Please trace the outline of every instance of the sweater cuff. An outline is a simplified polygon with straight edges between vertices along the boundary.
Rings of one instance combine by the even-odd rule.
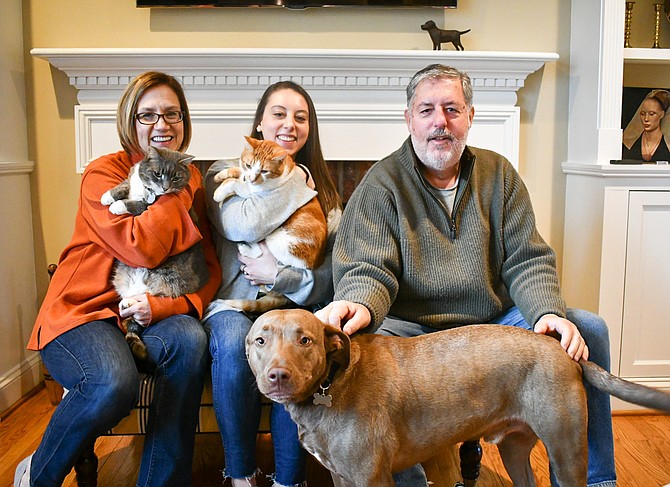
[[[164,319],[174,315],[183,314],[188,314],[192,311],[191,306],[186,297],[182,296],[175,298],[152,296],[154,295],[147,294],[148,300],[151,310],[152,316],[151,323],[152,325]]]
[[[294,292],[300,288],[303,278],[303,273],[302,269],[297,269],[293,267],[287,266],[277,261],[277,273],[275,277],[275,283],[271,286],[266,286],[268,289],[281,294],[285,294]]]

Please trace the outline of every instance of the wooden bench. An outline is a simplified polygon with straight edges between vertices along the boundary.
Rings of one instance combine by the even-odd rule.
[[[140,435],[145,433],[155,378],[153,375],[144,375],[140,383],[139,400],[128,416],[121,420],[116,426],[106,433],[106,435]],[[329,168],[337,189],[345,205],[354,190],[368,169],[372,166],[372,162],[329,161]],[[478,441],[462,443],[459,451],[461,475],[465,483],[455,484],[467,487],[473,485],[479,475],[482,455],[482,449]],[[197,433],[219,433],[214,411],[211,380],[206,380],[201,400]],[[89,446],[75,465],[78,485],[88,487],[97,485],[97,457],[94,451],[94,445]],[[45,385],[52,404],[57,405],[63,397],[64,391],[43,366]],[[259,426],[259,433],[270,433],[270,400],[264,399],[262,406],[261,422]],[[200,161],[196,163],[204,178],[207,169],[214,161]],[[56,271],[56,263],[48,266],[49,277]]]
[[[139,387],[138,403],[131,410],[129,415],[124,418],[108,432],[104,436],[123,435],[140,435],[145,434],[149,415],[149,408],[152,400],[155,380],[155,375],[142,374]],[[219,433],[214,410],[211,378],[208,378],[205,382],[200,404],[199,419],[197,426],[196,433]],[[98,458],[94,451],[95,443],[86,448],[74,466],[77,480],[79,486],[92,487],[97,486],[97,476]],[[57,406],[63,398],[66,391],[50,374],[46,367],[42,364],[45,387],[49,398],[52,405]],[[261,420],[258,433],[270,433],[270,401],[264,398],[261,409]],[[57,264],[49,264],[48,271],[50,278],[57,269]]]
[[[140,400],[129,416],[125,418],[107,434],[113,435],[125,435],[144,434],[149,405],[152,395],[154,381],[153,376],[145,375],[140,383]],[[371,166],[373,162],[365,162],[329,161],[328,166],[338,191],[345,203],[366,172]],[[197,432],[206,433],[218,432],[218,427],[214,416],[211,381],[207,380],[202,396],[199,421]],[[63,388],[52,379],[47,370],[43,370],[45,379],[45,383],[51,402],[55,405],[59,403],[63,395]],[[202,160],[194,162],[204,177],[207,170],[214,160]],[[259,432],[269,432],[269,412],[264,411]],[[56,264],[49,264],[48,271],[50,278],[57,268]],[[264,404],[269,406],[269,401]]]

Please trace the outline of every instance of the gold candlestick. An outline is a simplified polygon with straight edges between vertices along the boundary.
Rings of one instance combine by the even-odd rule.
[[[660,34],[660,14],[663,4],[661,3],[654,3],[655,13],[655,27],[654,40],[652,48],[660,48],[659,40]]]
[[[630,29],[632,16],[632,12],[635,2],[633,1],[626,1],[625,6],[626,6],[625,15],[625,23],[624,44],[624,48],[631,48],[630,41],[630,37],[631,31]]]

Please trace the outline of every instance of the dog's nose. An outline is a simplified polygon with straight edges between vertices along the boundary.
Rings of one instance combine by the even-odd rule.
[[[284,368],[276,367],[269,370],[268,375],[268,380],[272,383],[277,385],[281,385],[286,383],[291,377],[289,370]]]

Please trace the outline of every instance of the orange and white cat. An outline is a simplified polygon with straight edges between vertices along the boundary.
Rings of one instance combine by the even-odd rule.
[[[221,203],[231,196],[236,195],[243,198],[252,198],[257,195],[272,191],[281,191],[285,181],[292,177],[294,171],[298,170],[291,156],[281,147],[273,141],[259,140],[244,136],[250,147],[245,147],[238,165],[223,170],[215,175],[214,181],[220,184],[213,194],[214,201]],[[314,269],[321,265],[325,257],[328,229],[326,219],[318,201],[316,197],[298,209],[282,224],[265,237],[265,241],[270,251],[277,260],[283,264],[299,268]],[[280,294],[269,291],[257,300],[224,300],[231,306],[248,312],[259,313],[289,304],[289,299]],[[241,254],[250,257],[259,257],[262,252],[257,242],[242,242],[237,245]]]

